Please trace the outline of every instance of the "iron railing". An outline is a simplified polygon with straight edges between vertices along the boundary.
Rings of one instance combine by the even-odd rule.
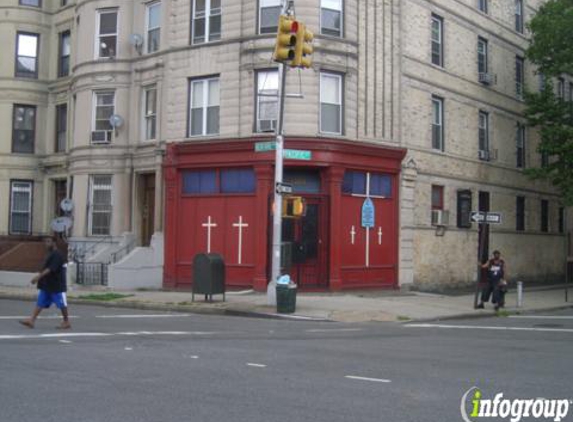
[[[74,261],[78,260],[82,261],[95,252],[97,247],[104,243],[113,243],[113,236],[107,236],[99,239],[95,242],[88,240],[74,241],[72,246],[70,244],[70,254],[69,259]]]
[[[82,285],[99,285],[108,286],[108,264],[100,262],[82,262],[76,261],[77,271],[76,283]]]
[[[110,263],[111,264],[118,262],[120,260],[126,256],[134,249],[135,245],[135,240],[131,240],[127,245],[122,248],[111,254]]]

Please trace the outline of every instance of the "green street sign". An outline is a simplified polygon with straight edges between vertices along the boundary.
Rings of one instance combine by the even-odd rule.
[[[312,155],[311,151],[305,150],[295,150],[285,149],[283,153],[283,157],[286,159],[305,160],[311,160],[312,156]]]
[[[255,152],[266,152],[276,150],[276,142],[274,141],[269,141],[265,142],[259,142],[255,143]]]

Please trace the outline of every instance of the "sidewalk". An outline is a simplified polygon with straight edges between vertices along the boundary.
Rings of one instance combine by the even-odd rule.
[[[238,292],[228,292],[224,303],[221,295],[214,296],[214,303],[204,303],[202,295],[195,295],[195,302],[191,302],[191,292],[146,291],[120,292],[127,296],[112,301],[90,300],[85,296],[115,293],[101,287],[91,287],[75,286],[68,291],[68,299],[71,304],[88,304],[102,306],[212,314],[275,318],[285,317],[305,319],[305,318],[344,322],[384,321],[428,321],[444,319],[490,316],[494,313],[491,304],[487,304],[485,310],[473,310],[473,295],[469,294],[455,296],[414,292],[386,291],[358,291],[335,293],[298,293],[296,313],[289,316],[278,315],[275,307],[267,305],[267,295],[250,291]],[[569,302],[565,302],[563,285],[524,289],[523,308],[516,308],[516,290],[510,290],[506,297],[506,311],[510,313],[520,313],[545,311],[562,308],[573,307],[573,287],[569,292]],[[36,296],[36,289],[32,287],[0,287],[0,298],[33,300]]]

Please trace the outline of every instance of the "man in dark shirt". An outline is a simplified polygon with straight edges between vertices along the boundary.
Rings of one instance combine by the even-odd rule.
[[[488,283],[486,287],[482,292],[481,302],[478,306],[479,310],[484,308],[484,303],[489,301],[490,296],[492,296],[492,302],[496,311],[505,304],[505,286],[501,285],[503,279],[507,278],[507,268],[505,262],[501,257],[501,253],[496,249],[493,253],[493,258],[489,259],[486,263],[480,264],[483,269],[487,269],[488,273]]]
[[[52,237],[47,237],[44,242],[48,253],[42,271],[31,280],[31,284],[36,284],[39,291],[38,296],[37,303],[32,315],[29,319],[20,321],[21,324],[30,328],[34,328],[35,322],[42,309],[49,308],[53,302],[61,311],[63,318],[61,325],[57,328],[64,329],[72,328],[68,316],[67,300],[66,295],[66,281],[64,263],[64,258],[57,249],[56,243],[56,239]]]

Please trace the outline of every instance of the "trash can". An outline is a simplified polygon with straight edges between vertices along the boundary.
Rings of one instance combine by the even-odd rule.
[[[277,311],[279,313],[294,313],[296,308],[296,304],[297,288],[296,284],[289,284],[285,285],[277,284],[276,289]]]
[[[193,278],[192,301],[194,301],[195,294],[205,294],[205,301],[213,301],[212,296],[215,294],[223,294],[223,302],[225,299],[225,266],[224,261],[221,255],[214,253],[202,253],[195,256],[193,262]]]

